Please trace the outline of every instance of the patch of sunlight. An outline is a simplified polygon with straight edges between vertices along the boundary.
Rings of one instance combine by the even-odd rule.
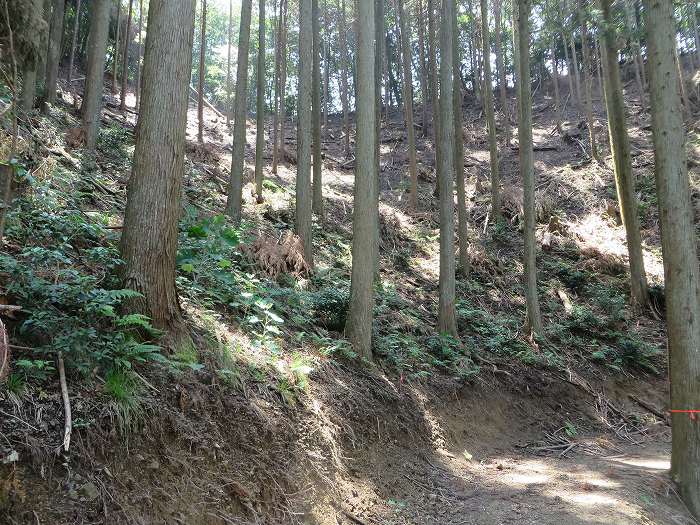
[[[625,465],[645,468],[653,470],[662,470],[660,471],[670,470],[670,459],[658,457],[656,458],[629,458],[623,457],[621,458],[608,458],[609,461],[620,463]]]
[[[514,472],[516,473],[509,473],[502,477],[502,481],[511,486],[521,485],[542,484],[549,482],[551,478],[548,474],[532,472],[522,473]]]
[[[554,497],[558,497],[565,501],[578,505],[589,506],[599,505],[620,506],[624,504],[624,502],[616,498],[596,492],[576,492],[574,493],[558,491],[548,491],[548,495]]]
[[[570,230],[579,240],[580,247],[593,246],[602,253],[606,253],[622,257],[626,262],[628,255],[624,226],[613,224],[613,221],[603,216],[603,212],[599,210],[584,216],[581,220],[567,223]],[[658,249],[653,250],[648,247],[643,246],[645,269],[648,276],[652,282],[663,282],[663,264]]]

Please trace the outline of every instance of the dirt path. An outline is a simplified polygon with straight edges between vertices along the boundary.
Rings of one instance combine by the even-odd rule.
[[[347,511],[339,512],[334,519],[323,523],[408,524],[621,524],[694,524],[670,486],[668,477],[669,457],[667,444],[651,444],[645,447],[628,447],[623,454],[592,456],[579,453],[566,457],[539,457],[535,455],[494,453],[467,459],[464,454],[438,453],[430,458],[405,450],[404,462],[399,450],[381,454],[373,466],[366,465],[377,474],[369,479],[357,480],[345,501]]]

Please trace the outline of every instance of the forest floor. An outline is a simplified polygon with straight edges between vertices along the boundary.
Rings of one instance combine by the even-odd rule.
[[[286,320],[281,334],[256,331],[229,308],[202,303],[197,278],[180,271],[183,309],[194,328],[198,352],[190,371],[140,368],[139,414],[126,415],[104,399],[102,380],[70,382],[75,416],[84,424],[75,430],[71,454],[56,453],[62,429],[60,395],[51,383],[29,387],[22,396],[0,395],[0,458],[20,454],[0,468],[0,523],[251,524],[265,523],[354,524],[693,524],[669,480],[670,429],[666,422],[667,398],[661,258],[653,179],[653,157],[648,117],[630,97],[630,122],[647,269],[657,311],[635,317],[626,302],[624,234],[616,207],[610,157],[602,166],[587,159],[587,136],[580,115],[568,105],[564,139],[555,131],[551,99],[539,92],[534,103],[535,168],[537,173],[539,265],[546,339],[533,341],[522,333],[521,242],[518,229],[521,198],[516,147],[500,147],[506,223],[489,221],[488,145],[480,109],[465,106],[465,163],[468,182],[471,275],[458,282],[459,343],[434,337],[438,271],[438,219],[432,141],[419,137],[420,194],[418,210],[408,209],[407,155],[401,116],[396,112],[383,129],[381,149],[381,282],[378,286],[376,364],[359,363],[339,342],[339,323],[305,304],[304,293],[348,289],[352,222],[353,161],[344,157],[340,118],[332,116],[323,141],[325,220],[314,224],[316,276],[272,277],[262,261],[253,257],[248,270],[265,285],[257,288]],[[225,122],[207,110],[206,144],[196,144],[196,110],[190,109],[185,203],[207,216],[223,211],[231,148]],[[248,248],[263,236],[277,240],[293,225],[295,137],[290,125],[287,140],[290,157],[274,176],[266,165],[265,203],[255,204],[251,181],[256,129],[250,122],[247,138],[248,183],[243,191]],[[99,184],[108,189],[91,201],[118,231],[129,162],[101,155]],[[50,116],[57,129],[41,154],[69,170],[82,160],[64,139],[65,130],[76,121],[60,106]],[[133,141],[134,116],[108,108],[104,125]],[[697,124],[688,143],[696,209],[699,149]],[[607,155],[603,109],[596,105],[598,139]]]

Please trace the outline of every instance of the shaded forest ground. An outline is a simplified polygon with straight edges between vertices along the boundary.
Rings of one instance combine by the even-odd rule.
[[[283,323],[248,304],[223,303],[215,296],[221,285],[205,271],[208,259],[181,264],[178,278],[185,312],[195,331],[196,353],[172,357],[179,367],[140,366],[132,412],[105,394],[105,379],[98,373],[85,380],[73,373],[69,382],[77,426],[69,456],[57,453],[64,417],[55,380],[29,383],[21,395],[1,393],[0,457],[18,452],[19,460],[0,466],[0,504],[8,523],[317,523],[321,524],[616,523],[692,523],[667,476],[670,430],[662,417],[667,404],[662,290],[654,288],[656,315],[632,316],[626,300],[624,233],[616,209],[612,169],[586,160],[587,139],[577,112],[568,104],[565,141],[554,130],[552,100],[539,88],[534,105],[539,238],[544,245],[537,262],[547,337],[532,342],[523,334],[517,148],[501,147],[506,223],[493,224],[488,218],[488,149],[480,108],[465,105],[465,161],[468,183],[472,272],[458,283],[459,342],[434,336],[437,289],[438,228],[431,140],[419,139],[420,183],[419,210],[407,210],[407,160],[401,116],[395,112],[381,135],[381,281],[377,290],[376,365],[361,364],[339,337],[349,280],[352,215],[352,159],[343,159],[340,120],[333,116],[324,137],[325,222],[314,224],[316,274],[276,275],[276,241],[294,224],[294,130],[289,126],[287,143],[292,157],[273,177],[266,166],[266,202],[255,206],[250,183],[244,190],[246,228],[233,260],[237,287],[270,304]],[[26,156],[35,176],[66,192],[79,188],[87,194],[79,203],[83,214],[102,224],[103,245],[112,247],[118,237],[133,142],[133,115],[121,116],[107,107],[97,167],[86,168],[79,149],[71,149],[69,129],[76,124],[68,109],[59,105],[48,120],[32,118]],[[196,145],[196,110],[191,109],[189,126],[183,239],[224,207],[231,142],[224,123],[208,112],[207,145]],[[631,130],[649,280],[659,286],[662,278],[649,120],[628,92]],[[688,136],[695,199],[697,200],[698,128]],[[246,162],[254,164],[255,128],[250,122]],[[255,239],[268,238],[269,258],[255,256]],[[600,102],[596,106],[599,142],[607,144]],[[10,324],[12,340],[32,345]],[[9,252],[24,248],[10,236]],[[7,290],[10,277],[3,273],[0,282]],[[251,322],[251,310],[265,322]]]

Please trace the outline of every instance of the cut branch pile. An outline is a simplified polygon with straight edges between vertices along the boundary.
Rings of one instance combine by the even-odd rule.
[[[305,260],[302,240],[291,231],[286,231],[279,241],[272,237],[264,235],[257,238],[251,246],[244,246],[243,250],[254,264],[262,271],[271,277],[276,278],[282,274],[292,274],[300,276],[309,275],[311,268]]]

